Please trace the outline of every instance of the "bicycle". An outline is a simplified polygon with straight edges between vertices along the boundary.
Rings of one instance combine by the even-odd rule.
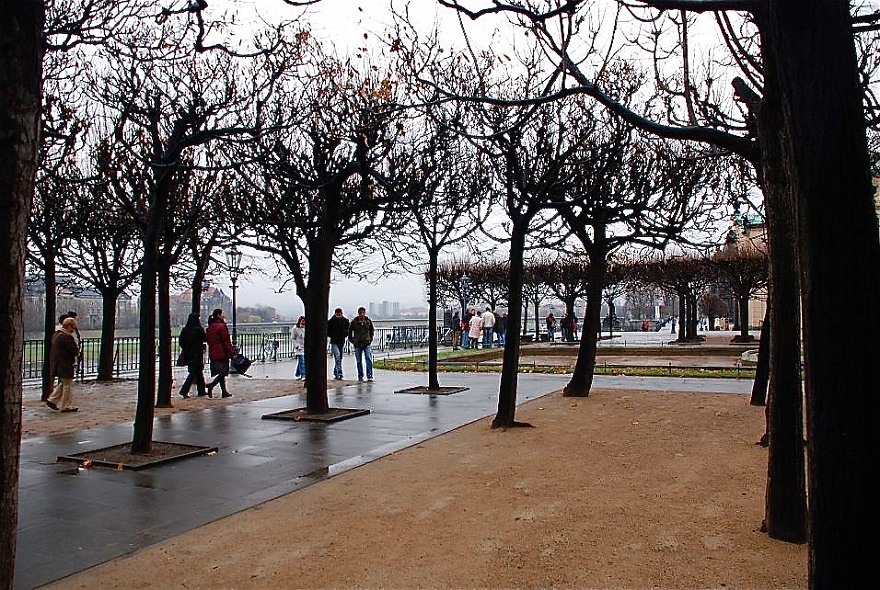
[[[277,339],[271,339],[267,336],[264,335],[262,342],[255,358],[257,360],[264,363],[268,360],[277,361],[277,356],[280,343]]]

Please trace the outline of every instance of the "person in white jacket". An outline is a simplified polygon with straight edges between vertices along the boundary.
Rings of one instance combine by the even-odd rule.
[[[473,308],[472,312],[473,316],[470,321],[469,334],[470,344],[470,348],[475,349],[479,348],[480,339],[480,335],[482,327],[482,317]]]
[[[483,339],[483,348],[492,348],[494,337],[494,329],[496,318],[490,307],[486,307],[485,311],[482,315]]]
[[[295,377],[300,380],[304,380],[306,376],[304,357],[305,335],[304,331],[305,325],[305,316],[300,316],[297,321],[296,325],[292,326],[290,340],[293,355],[297,360],[297,365],[295,373]]]

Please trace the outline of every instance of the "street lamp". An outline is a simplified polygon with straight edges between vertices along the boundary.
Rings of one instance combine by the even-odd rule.
[[[226,253],[226,259],[232,285],[232,332],[231,337],[233,344],[237,344],[237,332],[236,327],[237,323],[236,316],[236,298],[237,280],[240,274],[242,254],[234,245]]]
[[[467,312],[466,310],[467,304],[468,290],[471,279],[467,273],[464,273],[460,279],[461,303],[462,310],[461,317],[463,320]]]

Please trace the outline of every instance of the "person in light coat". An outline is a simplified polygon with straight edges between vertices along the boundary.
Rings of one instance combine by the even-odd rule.
[[[306,372],[304,359],[305,339],[305,316],[300,316],[297,321],[296,325],[291,328],[290,341],[292,349],[292,354],[297,361],[297,365],[295,373],[295,377],[300,380],[304,380],[306,376]]]
[[[483,322],[482,316],[476,313],[475,308],[472,312],[472,317],[470,321],[469,333],[470,345],[471,348],[475,349],[479,348],[480,338]]]

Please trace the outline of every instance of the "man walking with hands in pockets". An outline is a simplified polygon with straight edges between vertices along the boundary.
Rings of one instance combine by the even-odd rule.
[[[358,309],[358,315],[350,322],[349,335],[349,339],[354,347],[359,381],[363,381],[364,377],[363,357],[366,357],[366,377],[369,382],[373,382],[373,360],[371,346],[374,333],[374,327],[372,321],[366,315],[364,306]]]

